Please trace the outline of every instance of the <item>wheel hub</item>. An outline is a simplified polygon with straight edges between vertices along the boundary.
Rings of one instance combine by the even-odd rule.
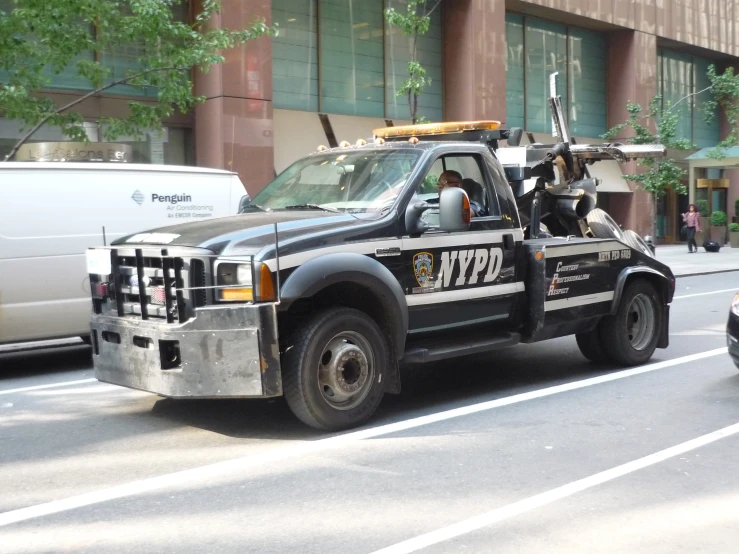
[[[365,349],[369,345],[363,345],[362,340],[340,335],[331,340],[328,345],[324,348],[319,365],[319,386],[324,399],[334,407],[348,409],[359,403],[365,396],[371,384],[372,367],[370,357]]]
[[[633,298],[628,310],[627,317],[627,332],[629,340],[633,348],[637,350],[642,350],[647,347],[651,341],[654,334],[656,319],[653,305],[650,299],[644,294],[639,294]]]

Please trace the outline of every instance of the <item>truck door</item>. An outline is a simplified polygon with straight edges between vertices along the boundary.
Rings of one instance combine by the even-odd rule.
[[[508,215],[507,199],[503,198],[504,210],[493,182],[493,173],[478,149],[478,153],[457,151],[439,156],[417,192],[419,198],[431,202],[438,198],[438,182],[441,175],[461,176],[461,183],[471,200],[482,208],[466,231],[450,233],[438,229],[438,210],[430,210],[424,216],[430,227],[422,236],[403,236],[402,243],[404,268],[400,282],[404,287],[409,308],[409,331],[413,334],[463,327],[483,326],[492,330],[506,329],[518,294],[524,289],[516,268],[516,254],[523,237],[516,220]]]

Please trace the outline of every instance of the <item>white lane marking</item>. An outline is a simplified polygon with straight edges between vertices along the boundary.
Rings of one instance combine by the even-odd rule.
[[[9,394],[20,393],[38,390],[60,387],[70,386],[87,383],[100,382],[94,378],[89,379],[85,379],[72,381],[68,381],[43,385],[32,386],[13,389],[0,390],[0,395],[5,395]]]
[[[7,512],[0,513],[0,526],[6,525],[94,504],[158,490],[171,486],[181,485],[198,479],[219,478],[227,472],[239,472],[254,466],[259,467],[279,461],[343,446],[364,440],[510,405],[638,375],[727,353],[728,347],[721,348],[605,375],[480,403],[361,430],[311,442],[304,442],[276,449],[266,453],[247,456],[132,482],[104,489]]]
[[[673,300],[688,298],[698,297],[703,296],[723,293],[730,292],[739,292],[739,284],[737,287],[730,289],[726,289],[708,292],[677,296],[674,297]]]
[[[471,518],[402,542],[377,551],[371,554],[408,554],[475,531],[502,521],[536,509],[642,469],[652,466],[669,459],[739,433],[739,422],[727,427],[632,461],[545,492],[490,511]]]
[[[524,291],[525,287],[523,282],[512,283],[447,291],[436,291],[436,289],[431,289],[432,292],[406,295],[406,301],[409,307],[447,302],[460,301],[513,294]]]
[[[544,306],[546,312],[597,303],[612,301],[614,297],[614,291],[608,291],[610,292],[599,293],[557,300],[545,301]]]

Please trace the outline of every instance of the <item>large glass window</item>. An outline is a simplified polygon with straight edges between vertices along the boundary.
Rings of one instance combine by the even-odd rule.
[[[278,108],[395,119],[410,119],[407,97],[397,97],[396,93],[407,76],[407,65],[410,58],[410,39],[402,35],[399,29],[389,27],[384,21],[383,8],[390,7],[405,11],[405,0],[272,0],[273,21],[279,24],[279,36],[273,39],[273,74],[274,106]],[[429,31],[418,40],[417,57],[433,82],[419,95],[418,114],[432,121],[442,121],[442,69],[441,6],[432,13]]]
[[[281,108],[308,111],[319,111],[318,92],[318,43],[316,5],[315,0],[272,0],[272,17],[279,29],[279,35],[273,38],[272,44],[273,64],[273,99],[274,105]]]
[[[431,121],[442,121],[442,92],[443,86],[442,63],[442,22],[441,9],[437,9],[430,15],[430,27],[426,34],[418,38],[417,49],[418,60],[426,71],[427,77],[431,78],[431,84],[427,86],[419,97],[417,115],[424,117]],[[399,28],[386,26],[385,50],[386,64],[385,85],[387,109],[386,118],[408,120],[410,116],[407,96],[398,96],[397,92],[408,77],[407,65],[410,59],[411,38],[403,35]],[[399,11],[404,11],[406,7],[404,0],[386,0],[386,6],[394,8]]]
[[[606,41],[600,35],[581,29],[514,14],[506,14],[507,70],[507,98],[508,126],[523,126],[528,131],[550,133],[553,129],[547,100],[550,95],[550,76],[556,72],[557,95],[561,96],[571,132],[576,135],[590,137],[598,136],[606,131]]]
[[[507,47],[506,68],[506,98],[507,124],[511,127],[525,127],[525,109],[524,105],[525,81],[524,22],[524,17],[516,14],[506,14],[506,43]]]
[[[593,32],[576,28],[570,28],[568,34],[569,70],[568,74],[569,78],[568,92],[570,97],[569,116],[569,122],[573,133],[586,137],[599,137],[607,127],[606,100],[607,96],[606,82],[607,45],[602,37]]]
[[[320,72],[322,103],[322,110],[333,113],[379,117],[384,117],[384,96],[383,25],[382,0],[320,0],[320,49],[321,63]]]
[[[711,85],[707,75],[708,68],[712,61],[660,48],[658,55],[658,73],[659,85],[665,107],[669,105],[674,106],[673,110],[679,113],[680,117],[678,125],[678,137],[689,140],[700,148],[715,146],[720,140],[720,127],[719,118],[715,117],[711,123],[706,123],[702,105],[710,98],[711,92],[703,90]]]

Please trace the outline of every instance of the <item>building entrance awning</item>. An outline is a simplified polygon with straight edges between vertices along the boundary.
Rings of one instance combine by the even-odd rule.
[[[709,203],[711,198],[710,190],[714,188],[728,188],[728,180],[722,179],[697,179],[708,170],[734,169],[739,167],[739,146],[733,146],[724,149],[722,158],[718,159],[713,158],[709,155],[715,148],[704,148],[685,158],[689,165],[689,200],[692,204],[696,199],[696,193],[698,188],[709,188]]]
[[[739,167],[739,146],[735,146],[724,149],[724,157],[720,159],[711,158],[709,155],[714,148],[704,148],[685,158],[688,162],[691,168],[728,168]]]

